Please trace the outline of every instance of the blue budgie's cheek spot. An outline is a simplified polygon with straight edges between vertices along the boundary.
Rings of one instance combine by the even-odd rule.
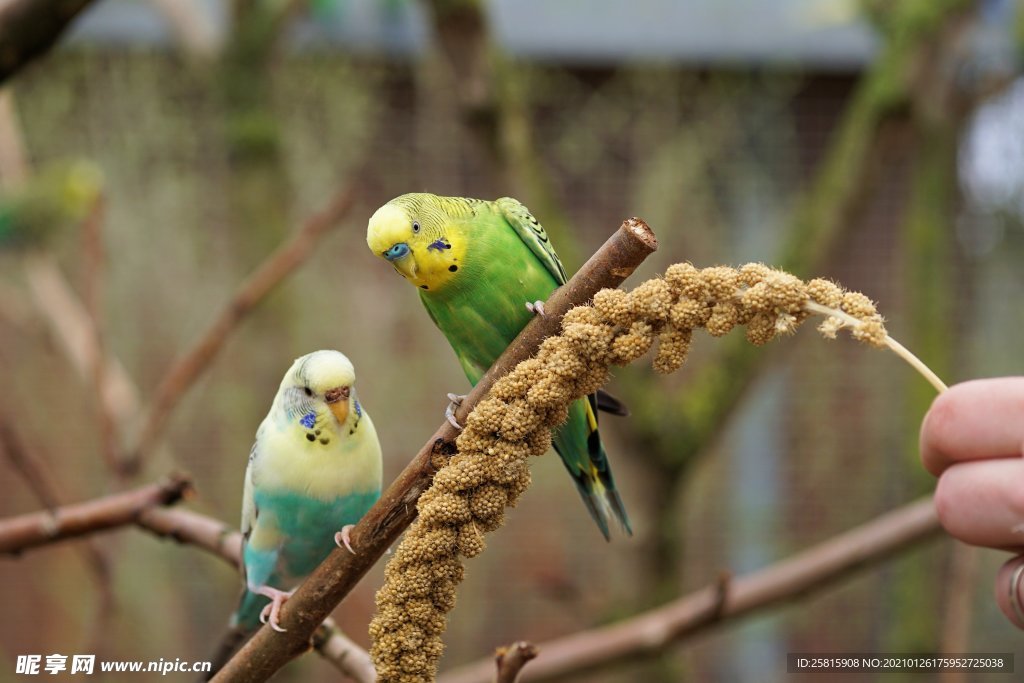
[[[354,409],[357,416],[357,418],[361,418],[362,414],[362,412],[360,403],[359,403],[357,399],[354,403]]]
[[[444,238],[439,238],[427,246],[428,251],[434,249],[441,251],[448,250],[452,248],[451,244]]]
[[[308,428],[312,428],[314,425],[316,420],[316,416],[314,412],[307,413],[301,418],[300,422],[304,427]]]

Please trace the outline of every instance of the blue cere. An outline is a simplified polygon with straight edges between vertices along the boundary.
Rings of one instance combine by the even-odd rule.
[[[386,260],[393,261],[399,259],[407,255],[411,251],[405,242],[395,244],[383,253]]]
[[[307,428],[311,428],[315,425],[316,416],[314,412],[309,412],[302,417],[300,421],[303,426]]]

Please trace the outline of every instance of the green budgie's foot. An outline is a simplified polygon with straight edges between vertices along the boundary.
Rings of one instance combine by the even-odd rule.
[[[463,428],[456,420],[454,414],[456,409],[466,397],[466,395],[459,395],[452,393],[448,393],[447,396],[450,402],[445,411],[445,416],[447,420],[452,426],[461,431]]]
[[[351,524],[344,526],[341,530],[336,533],[334,537],[335,542],[339,547],[343,547],[348,550],[351,554],[355,555],[356,553],[351,544],[351,531],[355,525]]]
[[[538,300],[534,302],[526,302],[525,305],[528,310],[535,315],[538,315],[542,317],[546,315],[543,301]]]
[[[262,586],[254,590],[255,593],[265,596],[271,599],[271,603],[265,606],[261,612],[259,618],[261,623],[268,624],[274,630],[278,632],[284,632],[288,630],[280,626],[279,621],[279,616],[281,607],[292,595],[295,591],[281,591],[268,586]]]

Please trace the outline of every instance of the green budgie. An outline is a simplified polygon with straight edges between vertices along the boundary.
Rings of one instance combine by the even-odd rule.
[[[102,172],[93,164],[84,160],[54,165],[30,179],[23,186],[0,195],[0,247],[7,246],[21,247],[45,245],[49,239],[63,227],[83,220],[101,196],[104,182]]]
[[[535,314],[543,314],[542,302],[568,278],[543,228],[523,204],[509,197],[491,201],[417,193],[402,195],[377,210],[368,223],[367,243],[374,254],[390,262],[403,277],[416,286],[430,317],[449,340],[469,381],[474,385]],[[597,429],[597,407],[624,415],[625,409],[604,392],[573,403],[566,423],[554,434],[554,446],[573,479],[589,511],[605,537],[609,538],[609,513],[615,515],[627,533],[632,533],[625,509],[617,491]]]
[[[268,414],[257,431],[245,475],[241,527],[243,536],[242,567],[246,587],[231,623],[232,628],[215,658],[211,677],[224,664],[236,648],[264,622],[277,631],[283,630],[278,621],[280,609],[299,583],[340,544],[352,551],[349,530],[380,497],[382,478],[381,450],[373,422],[357,400],[354,369],[348,358],[338,351],[320,350],[297,359],[285,375]]]

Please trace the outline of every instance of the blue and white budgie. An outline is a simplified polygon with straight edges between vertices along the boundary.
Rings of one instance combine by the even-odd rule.
[[[242,567],[246,587],[232,621],[232,631],[215,659],[214,673],[238,646],[264,622],[276,630],[283,630],[278,621],[280,609],[299,583],[339,544],[351,549],[349,530],[379,498],[382,480],[381,448],[372,421],[361,405],[354,390],[355,372],[350,360],[339,351],[321,350],[297,359],[285,375],[269,412],[257,431],[245,476],[241,526],[243,536]]]

